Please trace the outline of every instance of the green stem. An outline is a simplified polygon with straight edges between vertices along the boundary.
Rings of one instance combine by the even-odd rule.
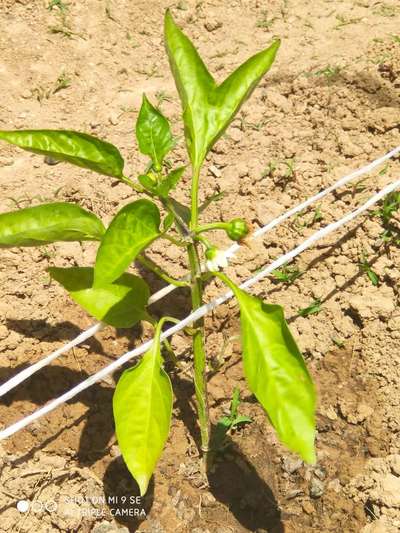
[[[139,262],[160,278],[170,284],[174,285],[178,287],[185,287],[189,286],[188,282],[182,281],[177,280],[169,276],[166,272],[150,259],[142,255],[137,256],[138,263]]]
[[[170,235],[165,233],[163,233],[159,236],[171,242],[177,246],[180,247],[187,247],[188,243],[180,240],[176,239]]]
[[[197,226],[198,222],[199,213],[198,198],[199,183],[200,173],[200,168],[198,167],[193,168],[193,173],[191,191],[191,219],[190,228],[193,232]]]
[[[215,222],[213,223],[205,224],[197,227],[194,231],[197,234],[212,230],[218,229],[225,230],[225,231],[229,228],[230,224],[227,222]]]
[[[127,177],[123,175],[123,176],[120,177],[120,180],[129,186],[136,191],[141,193],[144,192],[144,189],[139,185],[135,183]]]
[[[203,319],[199,319],[194,325],[194,333],[192,339],[194,362],[194,382],[201,438],[201,448],[205,455],[205,460],[207,460],[209,449],[210,428],[207,393],[206,364],[206,356],[204,342],[204,323]],[[202,305],[203,293],[203,289],[201,269],[196,243],[194,242],[187,246],[191,275],[191,291],[192,309],[196,310]],[[200,169],[194,167],[191,195],[191,216],[190,229],[192,230],[197,227],[198,221],[198,189]]]
[[[157,322],[156,327],[156,334],[159,335],[161,334],[161,329],[165,322],[171,322],[175,324],[179,324],[179,320],[173,317],[168,316],[164,316]],[[174,352],[168,339],[164,339],[163,343],[168,353],[168,355],[170,360],[173,364],[178,366],[179,364]]]
[[[197,235],[193,238],[195,238],[195,240],[200,242],[203,243],[206,249],[212,248],[213,246],[210,241],[203,236],[201,235]]]
[[[163,342],[165,348],[168,354],[168,357],[171,362],[176,366],[179,366],[178,360],[174,352],[168,339],[165,339]]]
[[[229,287],[234,293],[237,288],[237,287],[224,273],[217,271],[219,272],[213,272],[213,275],[217,277],[218,278]]]

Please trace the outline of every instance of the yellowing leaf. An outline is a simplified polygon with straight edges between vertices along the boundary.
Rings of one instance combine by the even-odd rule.
[[[160,328],[157,329],[153,344],[149,351],[145,354],[137,365],[123,373],[118,382],[113,399],[113,408],[117,439],[124,460],[130,472],[137,482],[142,496],[146,493],[150,479],[168,437],[172,412],[172,389],[169,377],[162,367],[162,361],[160,353]]]

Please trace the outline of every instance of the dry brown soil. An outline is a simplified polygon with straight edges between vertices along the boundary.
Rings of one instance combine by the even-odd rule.
[[[232,341],[221,356],[221,344],[238,334],[237,310],[233,302],[223,305],[207,318],[211,414],[214,421],[227,410],[234,386],[242,390],[241,412],[254,418],[251,424],[231,435],[207,481],[201,472],[194,416],[189,344],[182,335],[172,341],[187,369],[173,374],[175,398],[172,433],[142,506],[122,501],[138,492],[120,457],[113,430],[111,403],[116,375],[100,383],[1,444],[0,532],[112,532],[116,531],[221,533],[236,532],[394,532],[400,529],[399,381],[400,325],[399,296],[400,252],[396,244],[382,245],[380,220],[371,214],[355,221],[296,259],[294,266],[304,274],[289,286],[268,278],[253,289],[266,300],[282,304],[319,389],[317,466],[306,466],[279,445],[262,411],[247,390],[242,376],[239,343]],[[353,170],[400,144],[400,6],[397,0],[324,1],[276,0],[189,1],[64,0],[65,10],[47,8],[51,0],[2,0],[0,4],[0,128],[67,128],[85,131],[114,142],[124,154],[128,176],[135,177],[147,162],[137,152],[133,130],[143,91],[171,118],[179,143],[173,162],[186,161],[180,121],[180,107],[163,48],[162,21],[165,8],[171,6],[178,22],[195,41],[211,70],[221,80],[250,54],[267,45],[275,35],[282,38],[281,50],[273,68],[210,155],[202,176],[202,198],[223,190],[225,197],[205,211],[203,221],[244,215],[256,227]],[[93,323],[44,272],[48,266],[91,265],[95,255],[94,244],[69,243],[34,249],[2,250],[0,256],[0,382],[51,351]],[[52,200],[75,201],[109,221],[117,209],[133,198],[128,186],[63,164],[49,167],[40,157],[2,145],[0,149],[0,212]],[[3,428],[70,388],[148,336],[149,330],[106,330],[48,367],[1,400],[0,418]],[[334,220],[400,175],[398,158],[356,185],[344,188],[324,202],[241,251],[228,273],[241,280],[327,223]],[[179,251],[163,242],[153,246],[152,257],[175,275],[183,275],[186,266]],[[188,311],[188,293],[179,291],[155,307],[154,312],[184,316]],[[358,265],[364,253],[380,280],[376,288]],[[296,312],[316,299],[322,300],[319,313],[300,318]],[[190,177],[186,177],[175,198],[187,203]],[[27,513],[19,513],[15,502],[25,499],[36,502]],[[210,284],[207,299],[220,292],[222,287]],[[142,511],[147,517],[120,517],[123,508],[127,514]],[[212,372],[211,361],[221,363],[219,373]],[[217,233],[214,240],[225,247],[228,243]]]

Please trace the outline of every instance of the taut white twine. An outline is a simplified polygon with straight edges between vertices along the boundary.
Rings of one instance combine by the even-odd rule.
[[[5,439],[56,408],[116,370],[131,359],[144,353],[152,345],[153,339],[130,351],[68,391],[26,417],[6,428],[0,432],[0,440]],[[317,231],[299,245],[273,262],[239,286],[243,289],[250,287],[273,271],[292,259],[316,242],[355,218],[375,204],[389,193],[400,187],[400,180],[385,187],[357,209],[349,213],[340,219]],[[231,290],[202,306],[177,324],[164,331],[161,336],[162,341],[200,318],[233,296]]]
[[[302,211],[331,192],[343,186],[350,181],[364,174],[369,172],[387,160],[392,158],[400,152],[400,145],[387,153],[383,156],[373,161],[367,165],[343,177],[327,188],[286,212],[259,229],[250,236],[251,240],[257,238],[263,235],[292,216]],[[0,386],[0,397],[2,396],[35,373],[72,348],[83,342],[100,331],[103,325],[100,323],[96,323],[65,345],[56,350],[41,360],[21,371]],[[164,287],[151,296],[149,300],[149,304],[155,303],[177,288],[171,284]],[[235,243],[224,252],[227,258],[233,257],[240,247],[239,243]]]

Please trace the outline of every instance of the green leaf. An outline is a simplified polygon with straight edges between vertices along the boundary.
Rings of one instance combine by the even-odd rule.
[[[171,191],[175,189],[181,178],[187,166],[183,166],[175,169],[168,174],[163,180],[159,181],[153,179],[151,174],[139,175],[138,179],[141,185],[148,191],[154,195],[161,197],[162,199],[166,199]]]
[[[214,202],[218,202],[220,200],[225,197],[225,192],[221,191],[223,192],[213,194],[207,198],[206,199],[199,207],[199,214],[202,214],[209,206],[211,204]]]
[[[371,270],[373,269],[368,269],[367,271],[367,275],[372,284],[372,285],[377,286],[379,285],[379,278],[375,271]]]
[[[249,387],[267,413],[281,441],[291,450],[298,453],[306,462],[314,463],[316,458],[314,445],[315,433],[315,405],[316,401],[314,386],[303,359],[284,318],[282,306],[267,304],[242,290],[222,274],[217,274],[232,289],[239,303],[244,370]]]
[[[112,283],[98,288],[93,288],[93,279],[94,273],[93,268],[84,267],[62,268],[50,267],[48,271],[53,279],[60,283],[69,293],[73,300],[83,307],[86,311],[97,319],[103,322],[118,328],[129,328],[141,320],[148,319],[148,315],[145,308],[150,294],[147,284],[139,277],[126,273]]]
[[[186,168],[184,165],[170,172],[159,184],[157,188],[157,194],[162,198],[167,198],[170,192],[175,189],[181,178]]]
[[[313,314],[317,314],[321,311],[321,307],[322,303],[320,299],[316,299],[308,306],[304,308],[298,310],[298,316],[306,317]]]
[[[156,170],[160,170],[165,156],[174,146],[174,142],[169,123],[162,113],[151,104],[145,95],[143,95],[143,100],[136,124],[136,135],[138,142],[140,151],[144,154],[150,157]]]
[[[172,214],[171,212],[167,214],[163,221],[163,232],[165,232],[172,227],[173,224],[175,219],[173,213]]]
[[[233,392],[231,404],[230,411],[231,418],[235,418],[237,415],[239,406],[241,401],[240,398],[240,391],[239,387],[236,386]]]
[[[258,53],[250,58],[231,74],[222,84],[218,86],[206,67],[192,43],[182,32],[175,23],[168,9],[165,18],[165,35],[166,45],[172,71],[182,103],[186,142],[193,167],[199,169],[207,153],[225,130],[240,108],[243,103],[250,95],[260,80],[269,69],[273,62],[280,44],[279,40],[275,41],[269,48]]]
[[[148,175],[147,174],[143,174],[138,176],[138,180],[139,182],[145,189],[153,194],[156,194],[157,182]]]
[[[96,259],[95,270],[95,286],[111,283],[121,275],[141,251],[160,235],[160,214],[156,205],[152,202],[146,199],[141,199],[127,205],[120,210],[114,218],[106,231],[98,250]]]
[[[250,417],[243,415],[238,415],[233,421],[232,423],[232,427],[236,427],[242,425],[250,423],[254,422],[253,421]]]
[[[124,372],[118,382],[113,399],[113,408],[117,440],[124,460],[130,472],[137,482],[142,496],[146,493],[150,479],[167,439],[171,422],[173,400],[171,383],[169,377],[162,367],[162,361],[160,353],[160,328],[157,329],[153,345],[136,366]]]
[[[74,204],[58,202],[58,203],[45,204],[0,214],[0,247],[27,246],[38,246],[57,241],[69,241],[100,240],[105,230],[101,221],[93,214]]]
[[[177,214],[186,224],[190,224],[190,219],[191,213],[190,209],[186,206],[173,198],[170,198],[169,200],[174,210]]]
[[[48,156],[56,160],[68,162],[83,168],[89,169],[102,174],[118,178],[123,177],[123,171],[124,161],[118,149],[113,145],[85,133],[66,130],[20,130],[16,131],[0,131],[0,139],[33,153]]]

